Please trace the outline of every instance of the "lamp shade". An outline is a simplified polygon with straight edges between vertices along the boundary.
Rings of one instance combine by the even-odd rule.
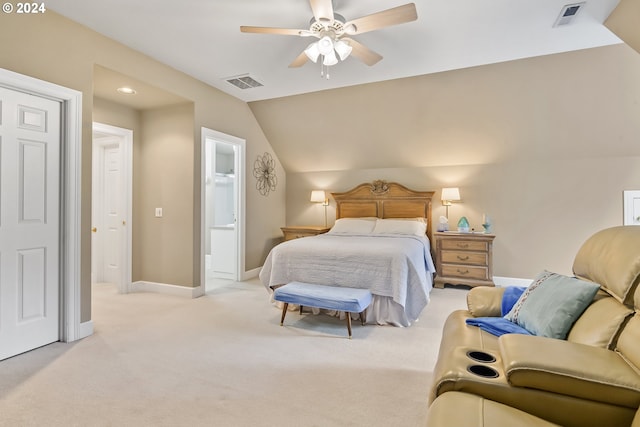
[[[310,201],[316,203],[325,203],[326,199],[325,191],[321,190],[314,190],[311,192],[311,196]]]
[[[441,198],[442,201],[448,201],[446,202],[455,201],[459,201],[460,197],[459,188],[455,187],[451,187],[453,188],[444,188],[442,189]]]
[[[344,61],[351,53],[352,51],[352,46],[351,46],[346,42],[342,40],[340,40],[335,43],[335,50],[340,58],[340,60]]]
[[[337,64],[338,60],[335,51],[330,51],[328,54],[324,55],[323,64],[323,65],[327,66],[331,66]]]
[[[304,51],[307,57],[313,62],[316,63],[320,54],[320,51],[318,47],[318,43],[317,42],[313,42]]]

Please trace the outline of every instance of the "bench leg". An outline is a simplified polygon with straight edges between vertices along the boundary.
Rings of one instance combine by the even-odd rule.
[[[359,316],[361,323],[364,327],[366,319],[366,309],[361,312],[360,312]]]
[[[282,313],[280,326],[283,326],[283,324],[286,314],[288,307],[288,303],[285,302],[283,306],[283,310]]]
[[[350,340],[352,337],[351,320],[351,316],[349,312],[345,312],[346,317],[347,321],[347,325],[349,338]]]

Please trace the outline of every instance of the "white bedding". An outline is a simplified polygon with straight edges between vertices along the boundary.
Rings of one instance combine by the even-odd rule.
[[[271,250],[260,273],[261,282],[268,288],[296,281],[309,283],[370,289],[375,300],[367,311],[367,322],[372,323],[408,326],[416,320],[429,301],[429,294],[432,288],[432,277],[435,270],[430,253],[430,245],[427,238],[407,235],[378,235],[325,234],[317,236],[291,240],[278,245]]]

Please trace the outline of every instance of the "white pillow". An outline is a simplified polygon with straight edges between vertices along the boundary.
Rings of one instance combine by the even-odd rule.
[[[376,224],[376,218],[343,218],[336,220],[334,225],[328,233],[334,234],[337,233],[362,234],[370,234],[373,230]]]
[[[426,232],[426,224],[424,221],[400,219],[377,219],[373,234],[390,234],[409,235],[424,236]]]

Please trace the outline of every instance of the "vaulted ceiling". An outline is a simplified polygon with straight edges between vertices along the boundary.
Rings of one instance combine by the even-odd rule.
[[[165,0],[111,0],[95,4],[79,0],[58,0],[47,7],[247,102],[286,171],[294,172],[480,164],[500,161],[494,156],[534,156],[542,152],[564,156],[576,152],[593,155],[586,147],[609,139],[608,153],[624,155],[625,145],[609,138],[616,119],[592,132],[592,114],[603,113],[584,106],[606,96],[617,76],[607,76],[602,85],[593,85],[592,77],[609,73],[619,56],[628,57],[618,49],[588,49],[627,43],[640,52],[640,29],[637,25],[640,0],[599,0],[589,0],[571,24],[559,27],[553,25],[566,0],[496,0],[488,4],[470,0],[448,1],[416,0],[418,20],[358,36],[358,40],[385,57],[371,68],[352,58],[331,68],[331,79],[320,79],[318,65],[309,63],[300,68],[286,67],[310,41],[299,37],[240,33],[240,25],[306,28],[312,15],[308,0],[187,0],[178,3]],[[402,0],[363,2],[354,0],[334,0],[335,10],[350,19],[406,3]],[[551,121],[567,121],[563,144],[557,145],[557,135],[545,135],[546,124],[523,119],[539,115],[543,108],[558,109],[543,117]],[[227,83],[223,78],[247,73],[264,83],[263,87],[242,91]],[[118,75],[97,67],[95,94],[109,98],[109,86],[100,84],[119,79]],[[544,102],[553,91],[556,87],[550,108]],[[587,98],[576,108],[576,94]],[[163,102],[176,101],[171,96]],[[606,113],[615,116],[610,107]]]
[[[359,35],[353,38],[384,57],[381,61],[370,67],[352,57],[330,68],[330,80],[321,78],[319,65],[309,62],[299,69],[287,67],[311,41],[306,37],[240,33],[240,25],[247,25],[307,29],[313,14],[308,0],[180,0],[113,0],[94,2],[83,0],[57,0],[47,3],[47,7],[101,33],[245,101],[254,101],[399,78],[619,43],[619,39],[602,25],[620,0],[588,0],[569,25],[554,28],[554,23],[569,0],[495,0],[488,2],[473,0],[415,0],[418,20]],[[407,0],[381,0],[374,2],[351,0],[333,0],[334,11],[350,20],[405,4]],[[248,74],[265,86],[242,90],[228,83],[225,78]]]

